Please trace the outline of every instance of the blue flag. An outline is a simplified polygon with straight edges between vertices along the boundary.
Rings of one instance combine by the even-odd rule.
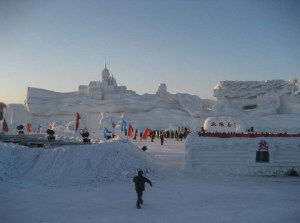
[[[122,131],[126,131],[127,130],[126,126],[127,128],[127,123],[124,119],[122,122]]]
[[[39,124],[37,129],[37,133],[41,133],[41,128],[43,127]]]
[[[104,128],[104,137],[105,139],[109,139],[111,136],[108,134],[111,133],[107,128]]]

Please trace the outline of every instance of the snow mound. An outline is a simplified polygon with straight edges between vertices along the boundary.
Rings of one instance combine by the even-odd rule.
[[[0,143],[0,180],[16,177],[25,177],[32,180],[36,180],[47,185],[63,185],[100,184],[104,183],[130,181],[136,174],[139,169],[142,169],[145,173],[151,177],[157,176],[157,166],[152,156],[142,151],[126,140],[118,140],[120,141],[107,142],[99,144],[76,146],[72,146],[60,147],[52,149],[31,148],[9,144]]]

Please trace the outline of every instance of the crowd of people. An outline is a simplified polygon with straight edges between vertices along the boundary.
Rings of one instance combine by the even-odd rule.
[[[156,139],[160,139],[161,143],[161,145],[163,145],[164,139],[176,139],[177,141],[181,141],[186,138],[191,131],[190,131],[189,127],[178,127],[178,129],[176,130],[150,130],[150,132],[149,136],[152,142]],[[138,135],[138,131],[136,128],[133,139],[136,140],[137,140]],[[140,132],[139,134],[139,138],[142,142],[143,138],[143,132]]]
[[[241,132],[240,133],[234,132],[205,132],[202,128],[201,131],[199,131],[198,135],[204,137],[219,137],[223,138],[238,137],[254,138],[259,137],[300,137],[300,133],[296,134],[288,133],[275,133],[263,132],[257,133],[259,132],[253,132],[249,131],[245,133]]]

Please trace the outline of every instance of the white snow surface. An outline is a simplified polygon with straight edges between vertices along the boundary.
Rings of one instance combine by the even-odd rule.
[[[193,223],[204,222],[208,223],[227,222],[250,223],[254,222],[271,223],[298,223],[300,218],[300,177],[253,177],[212,174],[185,172],[181,169],[184,158],[184,142],[173,139],[167,139],[161,147],[159,138],[154,141],[125,140],[121,139],[116,141],[99,144],[91,145],[60,147],[51,149],[41,149],[29,148],[12,144],[0,144],[0,169],[1,173],[0,190],[0,222],[10,223],[41,222],[46,223],[59,222],[95,222],[150,223],[189,222]],[[143,169],[146,175],[153,183],[153,188],[147,184],[143,197],[144,203],[141,210],[135,209],[136,195],[132,178],[138,169]],[[139,150],[144,144],[149,148],[145,152]]]
[[[254,81],[224,81],[218,82],[214,88],[214,96],[221,99],[225,97],[230,99],[241,98],[250,98],[255,97],[258,95],[263,95],[271,92],[275,92],[280,95],[286,94],[290,94],[295,93],[298,89],[298,83],[297,79],[292,79],[287,81],[281,80]]]
[[[214,95],[218,100],[219,103],[216,104],[214,109],[224,113],[222,115],[228,114],[243,115],[251,115],[262,116],[278,114],[300,114],[299,104],[300,98],[296,92],[298,91],[298,82],[295,78],[287,81],[281,80],[255,81],[224,81],[218,82],[214,88]]]
[[[98,144],[77,146],[66,146],[49,149],[39,148],[30,148],[23,146],[17,146],[13,144],[0,143],[1,163],[1,167],[0,178],[24,177],[49,185],[55,185],[68,184],[72,185],[85,184],[96,184],[127,181],[140,169],[147,171],[148,175],[155,176],[157,171],[156,166],[152,163],[154,160],[149,154],[145,153],[126,140],[116,140],[118,141],[106,142]]]

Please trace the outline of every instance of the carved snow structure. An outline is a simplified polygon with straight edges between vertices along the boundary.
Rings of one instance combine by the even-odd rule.
[[[297,137],[265,137],[251,138],[239,137],[225,138],[200,136],[196,133],[192,133],[188,137],[185,143],[185,162],[184,167],[186,171],[210,173],[210,174],[221,175],[227,174],[246,175],[284,175],[293,169],[300,173],[300,135]]]
[[[46,128],[51,123],[59,123],[63,126],[70,126],[69,123],[74,122],[77,111],[82,118],[80,122],[80,128],[87,128],[91,130],[99,130],[105,127],[111,128],[112,122],[120,126],[123,119],[141,131],[145,128],[160,129],[176,129],[180,126],[188,126],[192,130],[198,130],[204,125],[207,118],[212,117],[217,126],[212,127],[210,131],[241,131],[250,127],[254,127],[255,131],[290,132],[299,133],[300,129],[299,125],[294,124],[299,121],[300,107],[300,97],[297,80],[293,79],[288,81],[277,80],[273,81],[248,81],[244,82],[228,81],[219,82],[214,89],[214,93],[218,101],[202,99],[198,96],[182,93],[172,94],[167,91],[167,85],[163,83],[159,84],[157,91],[153,94],[138,95],[133,91],[127,90],[125,86],[118,86],[116,80],[110,73],[105,63],[101,81],[92,81],[87,85],[80,85],[77,92],[63,93],[28,87],[26,104],[10,104],[4,110],[4,117],[12,129],[21,124],[31,123],[35,130],[39,124]],[[244,124],[239,124],[239,119]],[[212,125],[207,122],[208,127]]]
[[[265,81],[223,81],[218,83],[214,88],[214,96],[219,100],[213,108],[218,114],[205,120],[204,126],[205,132],[217,132],[214,136],[194,133],[189,135],[185,145],[185,170],[192,171],[210,173],[214,174],[261,175],[283,175],[292,170],[300,172],[300,129],[296,127],[295,122],[299,122],[300,108],[300,99],[297,79],[292,79],[288,81],[279,80]],[[253,129],[254,126],[254,132],[294,132],[293,137],[283,136],[279,134],[275,136],[272,133],[270,137],[253,136],[243,135],[233,136],[231,132],[246,132],[247,127]],[[297,128],[290,128],[294,126]]]
[[[157,90],[156,95],[164,95],[168,94],[167,89],[167,87],[165,83],[160,83]]]
[[[123,98],[137,94],[133,91],[127,90],[126,86],[118,86],[116,81],[114,77],[110,74],[105,62],[104,68],[102,72],[102,81],[92,81],[87,85],[80,85],[79,88],[79,94],[82,95],[88,96],[91,98],[102,100],[107,100],[112,99]]]
[[[287,81],[281,80],[255,81],[223,81],[218,83],[214,88],[214,96],[218,99],[218,103],[215,109],[220,112],[229,113],[233,115],[240,114],[272,115],[273,114],[300,114],[300,98],[298,94],[298,84],[297,79],[292,79]]]

